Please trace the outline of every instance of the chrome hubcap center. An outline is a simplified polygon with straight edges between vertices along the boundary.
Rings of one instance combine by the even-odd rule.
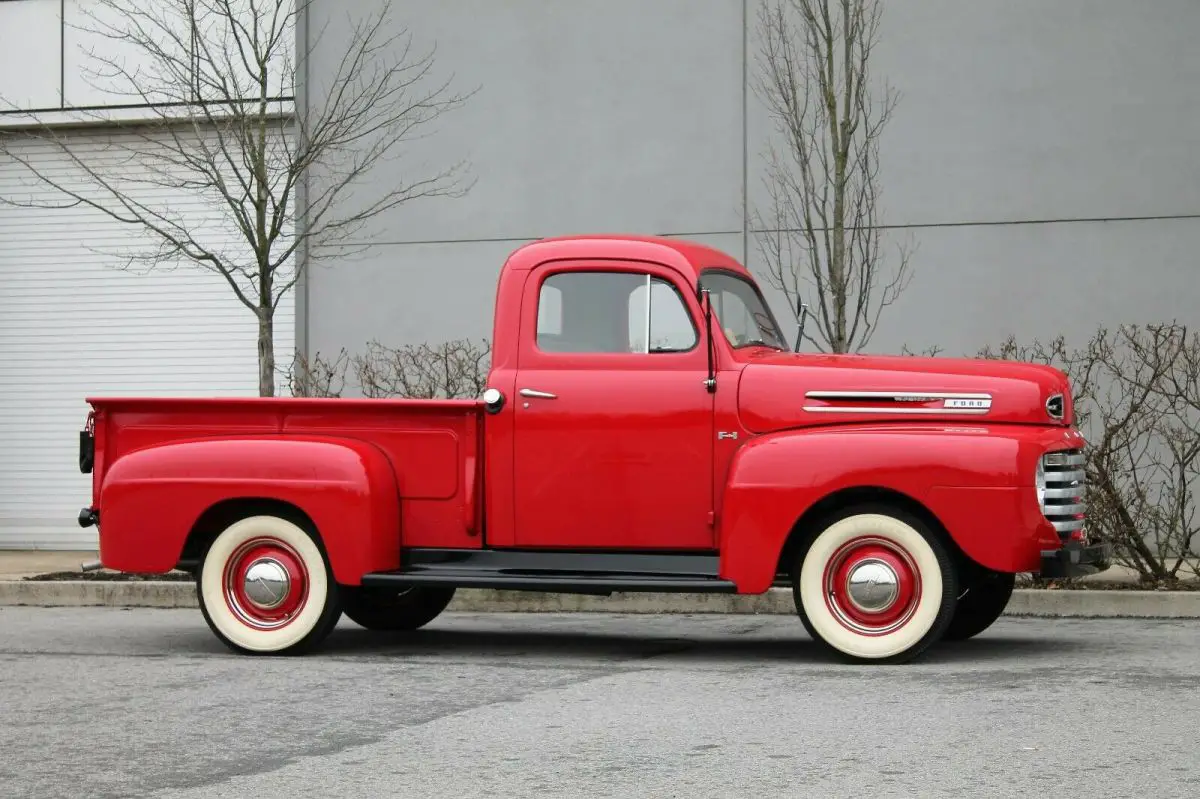
[[[256,560],[246,569],[243,586],[246,599],[256,607],[266,610],[272,609],[282,604],[289,594],[290,580],[286,567],[274,558],[264,557]]]
[[[889,564],[877,559],[868,559],[854,566],[849,573],[847,588],[847,597],[854,606],[863,612],[878,613],[886,610],[896,602],[899,594],[899,578],[895,571]]]

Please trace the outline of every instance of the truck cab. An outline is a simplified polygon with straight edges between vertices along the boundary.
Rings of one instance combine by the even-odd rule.
[[[79,520],[99,526],[101,561],[113,569],[148,572],[182,568],[195,572],[201,610],[216,635],[240,653],[312,650],[344,614],[367,629],[416,629],[438,617],[460,588],[607,594],[628,591],[752,594],[791,589],[802,625],[819,645],[848,660],[906,662],[939,640],[970,638],[987,628],[1007,605],[1016,574],[1075,575],[1103,569],[1110,551],[1087,539],[1083,448],[1065,375],[1050,367],[999,361],[797,353],[750,273],[731,256],[697,243],[657,237],[577,236],[536,241],[513,252],[499,271],[488,390],[471,400],[91,398],[92,415],[81,439],[81,469],[93,472],[93,500]]]

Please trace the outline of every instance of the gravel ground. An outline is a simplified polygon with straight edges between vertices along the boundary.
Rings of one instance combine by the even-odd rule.
[[[211,636],[197,611],[0,607],[0,784],[13,796],[295,797],[299,796],[542,797],[946,796],[1195,796],[1200,794],[1200,760],[1193,716],[1200,673],[1200,622],[1003,619],[974,642],[939,646],[918,663],[892,667],[846,667],[821,657],[796,619],[784,617],[451,614],[410,638],[370,634],[344,621],[320,654],[301,658],[253,658],[231,655]]]

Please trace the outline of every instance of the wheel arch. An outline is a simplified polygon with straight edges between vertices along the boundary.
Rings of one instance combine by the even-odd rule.
[[[327,551],[319,529],[309,514],[296,504],[281,499],[262,496],[245,496],[225,499],[215,503],[202,512],[188,532],[176,568],[195,573],[205,552],[220,532],[232,524],[242,519],[258,515],[278,516],[300,527],[313,535],[317,545],[328,558]]]
[[[859,485],[835,490],[813,503],[801,513],[787,534],[776,563],[776,576],[791,578],[793,566],[814,535],[826,526],[831,518],[849,508],[860,506],[880,506],[894,509],[915,517],[927,526],[947,548],[957,566],[969,559],[939,517],[926,505],[910,495],[893,488],[875,485]]]

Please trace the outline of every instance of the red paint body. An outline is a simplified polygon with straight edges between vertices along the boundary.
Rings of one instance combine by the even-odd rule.
[[[96,448],[93,506],[99,513],[101,561],[110,568],[158,573],[175,567],[200,519],[220,502],[267,499],[296,507],[316,525],[338,582],[356,585],[367,572],[398,569],[403,548],[683,551],[719,553],[720,575],[746,594],[767,591],[776,576],[783,547],[806,510],[840,492],[868,487],[902,495],[934,515],[964,554],[986,567],[1012,572],[1037,570],[1041,551],[1061,546],[1058,534],[1041,512],[1033,489],[1035,463],[1046,451],[1079,449],[1066,378],[1053,368],[994,361],[798,354],[762,346],[735,347],[713,319],[715,392],[706,389],[709,353],[698,281],[709,268],[751,280],[743,266],[719,251],[676,240],[630,237],[583,237],[539,241],[513,252],[501,271],[496,300],[490,385],[504,393],[503,408],[491,415],[482,401],[310,399],[94,399]],[[675,287],[696,331],[696,346],[679,352],[580,353],[543,351],[537,344],[539,289],[547,274],[596,270],[650,275]],[[991,410],[979,415],[949,412],[927,394],[990,394]],[[807,397],[811,391],[913,393],[902,403],[876,398]],[[1055,393],[1066,399],[1062,420],[1047,415],[1046,400]],[[522,397],[522,388],[555,394],[554,398]]]

